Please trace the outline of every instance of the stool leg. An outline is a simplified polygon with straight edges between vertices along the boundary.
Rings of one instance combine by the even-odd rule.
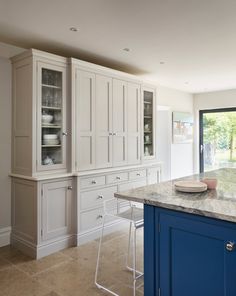
[[[133,267],[132,269],[129,265],[129,262],[130,250],[131,238],[132,222],[130,222],[129,231],[128,246],[126,261],[126,268],[129,270],[133,271]]]
[[[133,296],[137,295],[136,294],[136,228],[134,224],[133,242]]]
[[[111,294],[115,296],[119,296],[119,295],[112,291],[101,285],[97,282],[98,272],[100,260],[101,248],[104,232],[105,221],[106,215],[103,216],[102,230],[99,242],[98,254],[96,267],[95,276],[95,285],[100,289],[102,289]]]
[[[95,283],[98,287],[100,285],[97,282],[98,272],[100,260],[101,247],[104,233],[105,218],[105,214],[103,218],[102,229],[101,234],[99,242],[99,246],[98,251],[97,261],[95,275]]]

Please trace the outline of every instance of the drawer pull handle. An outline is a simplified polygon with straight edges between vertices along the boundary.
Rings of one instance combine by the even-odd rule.
[[[93,179],[91,183],[93,184],[97,184],[98,183],[94,180]]]
[[[122,179],[118,176],[115,178],[118,180]]]
[[[227,242],[226,245],[226,250],[232,252],[235,248],[235,243],[233,242]]]
[[[103,217],[103,215],[99,215],[98,214],[97,219],[102,219]]]
[[[73,189],[72,186],[68,186],[68,190],[72,190]]]
[[[98,199],[103,199],[103,195],[98,195]]]

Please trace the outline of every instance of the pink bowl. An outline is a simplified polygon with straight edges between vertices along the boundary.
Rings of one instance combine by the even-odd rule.
[[[205,178],[200,181],[204,183],[207,185],[208,189],[216,189],[217,185],[217,179],[213,178]]]

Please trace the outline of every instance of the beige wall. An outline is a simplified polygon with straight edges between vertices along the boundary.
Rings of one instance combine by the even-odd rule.
[[[0,43],[0,247],[9,243],[10,236],[11,216],[11,181],[8,175],[11,170],[11,79],[11,66],[10,57],[19,53],[25,50],[17,47],[2,43]]]
[[[11,197],[10,192],[10,179],[8,175],[10,171],[11,163],[11,64],[9,59],[4,58],[0,58],[0,189],[1,187],[0,196],[0,229],[11,225],[10,216],[10,207],[11,205],[10,201]]]
[[[214,109],[221,108],[225,108],[236,107],[236,90],[228,90],[224,91],[221,91],[205,93],[197,94],[194,95],[194,102],[195,124],[195,133],[194,160],[194,171],[197,172],[199,171],[199,110]]]

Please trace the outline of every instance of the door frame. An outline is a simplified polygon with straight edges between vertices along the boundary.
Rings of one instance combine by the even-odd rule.
[[[203,173],[204,171],[204,157],[203,140],[203,115],[206,113],[212,113],[229,112],[236,112],[236,107],[231,107],[227,108],[221,108],[211,109],[199,110],[199,155],[200,173]]]

